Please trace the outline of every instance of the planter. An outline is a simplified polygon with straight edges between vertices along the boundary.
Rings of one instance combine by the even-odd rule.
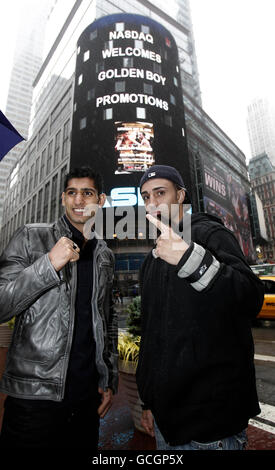
[[[147,434],[145,430],[140,423],[142,412],[141,401],[138,393],[135,375],[136,369],[136,365],[130,361],[126,362],[119,359],[119,368],[120,376],[126,391],[127,398],[135,428],[142,432]]]

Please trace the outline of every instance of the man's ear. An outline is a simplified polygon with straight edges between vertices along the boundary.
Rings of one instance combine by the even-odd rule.
[[[179,203],[183,203],[185,198],[185,191],[183,190],[179,190],[178,193],[178,201]]]
[[[105,203],[106,199],[106,197],[107,197],[105,193],[101,193],[99,196],[99,203],[98,201],[99,207],[103,207]]]

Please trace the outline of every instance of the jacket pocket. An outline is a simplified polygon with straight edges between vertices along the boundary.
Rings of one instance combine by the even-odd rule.
[[[10,356],[25,361],[36,363],[44,363],[49,361],[53,355],[55,340],[58,328],[57,321],[57,315],[53,314],[51,317],[38,312],[35,308],[32,307],[23,313],[21,318],[19,318],[18,326],[15,332],[13,341],[9,352]]]
[[[113,267],[111,263],[106,262],[102,262],[99,266],[100,272],[100,276],[102,276],[105,281],[106,282],[111,283],[113,280]]]

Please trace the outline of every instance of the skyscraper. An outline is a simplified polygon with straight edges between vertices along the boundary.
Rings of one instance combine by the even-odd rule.
[[[264,153],[267,154],[274,166],[275,164],[275,106],[269,98],[256,98],[248,107],[247,124],[252,158]]]
[[[267,232],[268,243],[263,245],[262,249],[265,261],[269,262],[274,261],[275,257],[275,168],[267,154],[263,153],[253,158],[249,161],[249,173],[251,182],[252,190],[257,193],[258,196],[262,203]]]
[[[28,139],[31,110],[33,87],[33,82],[41,66],[43,59],[43,46],[46,21],[53,0],[44,0],[40,2],[32,0],[28,0],[21,3],[20,24],[17,34],[15,49],[5,113],[7,117],[22,136],[26,139]],[[11,150],[7,156],[0,163],[0,227],[1,225],[3,206],[3,199],[5,192],[5,184],[12,168],[17,161],[20,154],[25,145],[24,141]]]
[[[51,222],[62,214],[61,198],[64,176],[70,165],[71,135],[73,116],[77,115],[77,100],[74,100],[74,86],[81,86],[81,77],[75,77],[76,59],[83,60],[85,67],[94,62],[93,49],[89,46],[90,54],[77,48],[78,39],[85,29],[97,19],[110,15],[128,13],[144,16],[159,23],[170,32],[176,42],[179,55],[179,69],[177,73],[181,81],[185,115],[186,129],[191,182],[189,190],[193,211],[207,211],[220,216],[228,227],[233,229],[247,257],[251,257],[253,249],[247,207],[245,199],[249,188],[245,155],[201,108],[201,97],[189,4],[189,0],[173,0],[169,3],[162,0],[120,0],[116,2],[109,0],[55,0],[47,22],[46,45],[43,62],[34,81],[34,89],[29,140],[8,180],[9,190],[6,194],[0,245],[0,250],[5,246],[15,230],[24,223],[41,222]],[[116,251],[117,263],[122,263],[124,273],[118,274],[118,279],[125,280],[125,288],[129,288],[125,278],[136,284],[137,274],[136,268],[148,247],[142,244],[143,240],[130,240]],[[93,90],[89,89],[83,96],[87,107],[94,98]],[[131,200],[140,201],[137,186],[131,188]],[[80,124],[83,128],[87,125],[93,131],[93,123],[82,116]],[[119,190],[117,180],[114,179],[110,195]],[[149,89],[151,83],[144,83],[144,94],[153,95]],[[141,41],[136,42],[137,53],[142,51]],[[113,47],[107,39],[103,50]],[[170,164],[175,165],[174,157],[169,151]],[[171,89],[170,105],[174,106],[171,100],[175,98]],[[115,198],[110,203],[115,207]],[[166,119],[168,126],[171,120]],[[151,123],[147,116],[146,122]]]

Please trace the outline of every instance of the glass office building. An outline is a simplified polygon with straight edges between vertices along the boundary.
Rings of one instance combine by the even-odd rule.
[[[7,181],[0,246],[1,251],[16,229],[24,223],[41,222],[52,222],[62,215],[61,196],[65,174],[70,165],[71,136],[73,115],[75,110],[74,96],[75,72],[78,39],[87,26],[103,16],[121,13],[132,13],[146,16],[162,24],[172,35],[176,42],[179,54],[179,64],[185,114],[187,144],[189,153],[192,207],[193,211],[207,211],[220,215],[229,227],[234,230],[248,258],[253,258],[253,250],[245,201],[245,192],[249,193],[249,184],[244,154],[202,109],[201,97],[189,2],[188,0],[174,0],[168,3],[162,0],[151,1],[145,0],[120,0],[113,2],[106,0],[57,0],[49,16],[46,33],[46,52],[44,61],[35,79],[32,111],[30,137]],[[117,267],[116,280],[121,287],[125,296],[134,292],[138,277],[138,267],[148,250],[148,245],[145,240],[127,239],[122,242],[114,241],[112,247],[116,253]],[[232,200],[232,190],[239,194],[239,201]],[[237,204],[242,204],[243,213],[240,218],[237,209]],[[91,99],[92,95],[87,95],[87,100]]]
[[[21,135],[28,140],[31,111],[33,88],[33,82],[43,62],[43,55],[44,33],[46,24],[47,16],[50,10],[53,0],[44,0],[34,3],[33,0],[27,0],[19,5],[20,11],[20,21],[16,35],[16,40],[8,93],[5,112],[4,113]],[[12,169],[17,162],[27,142],[23,141],[14,147],[5,157],[0,163],[0,228],[2,220],[4,199],[6,191],[6,182]]]

